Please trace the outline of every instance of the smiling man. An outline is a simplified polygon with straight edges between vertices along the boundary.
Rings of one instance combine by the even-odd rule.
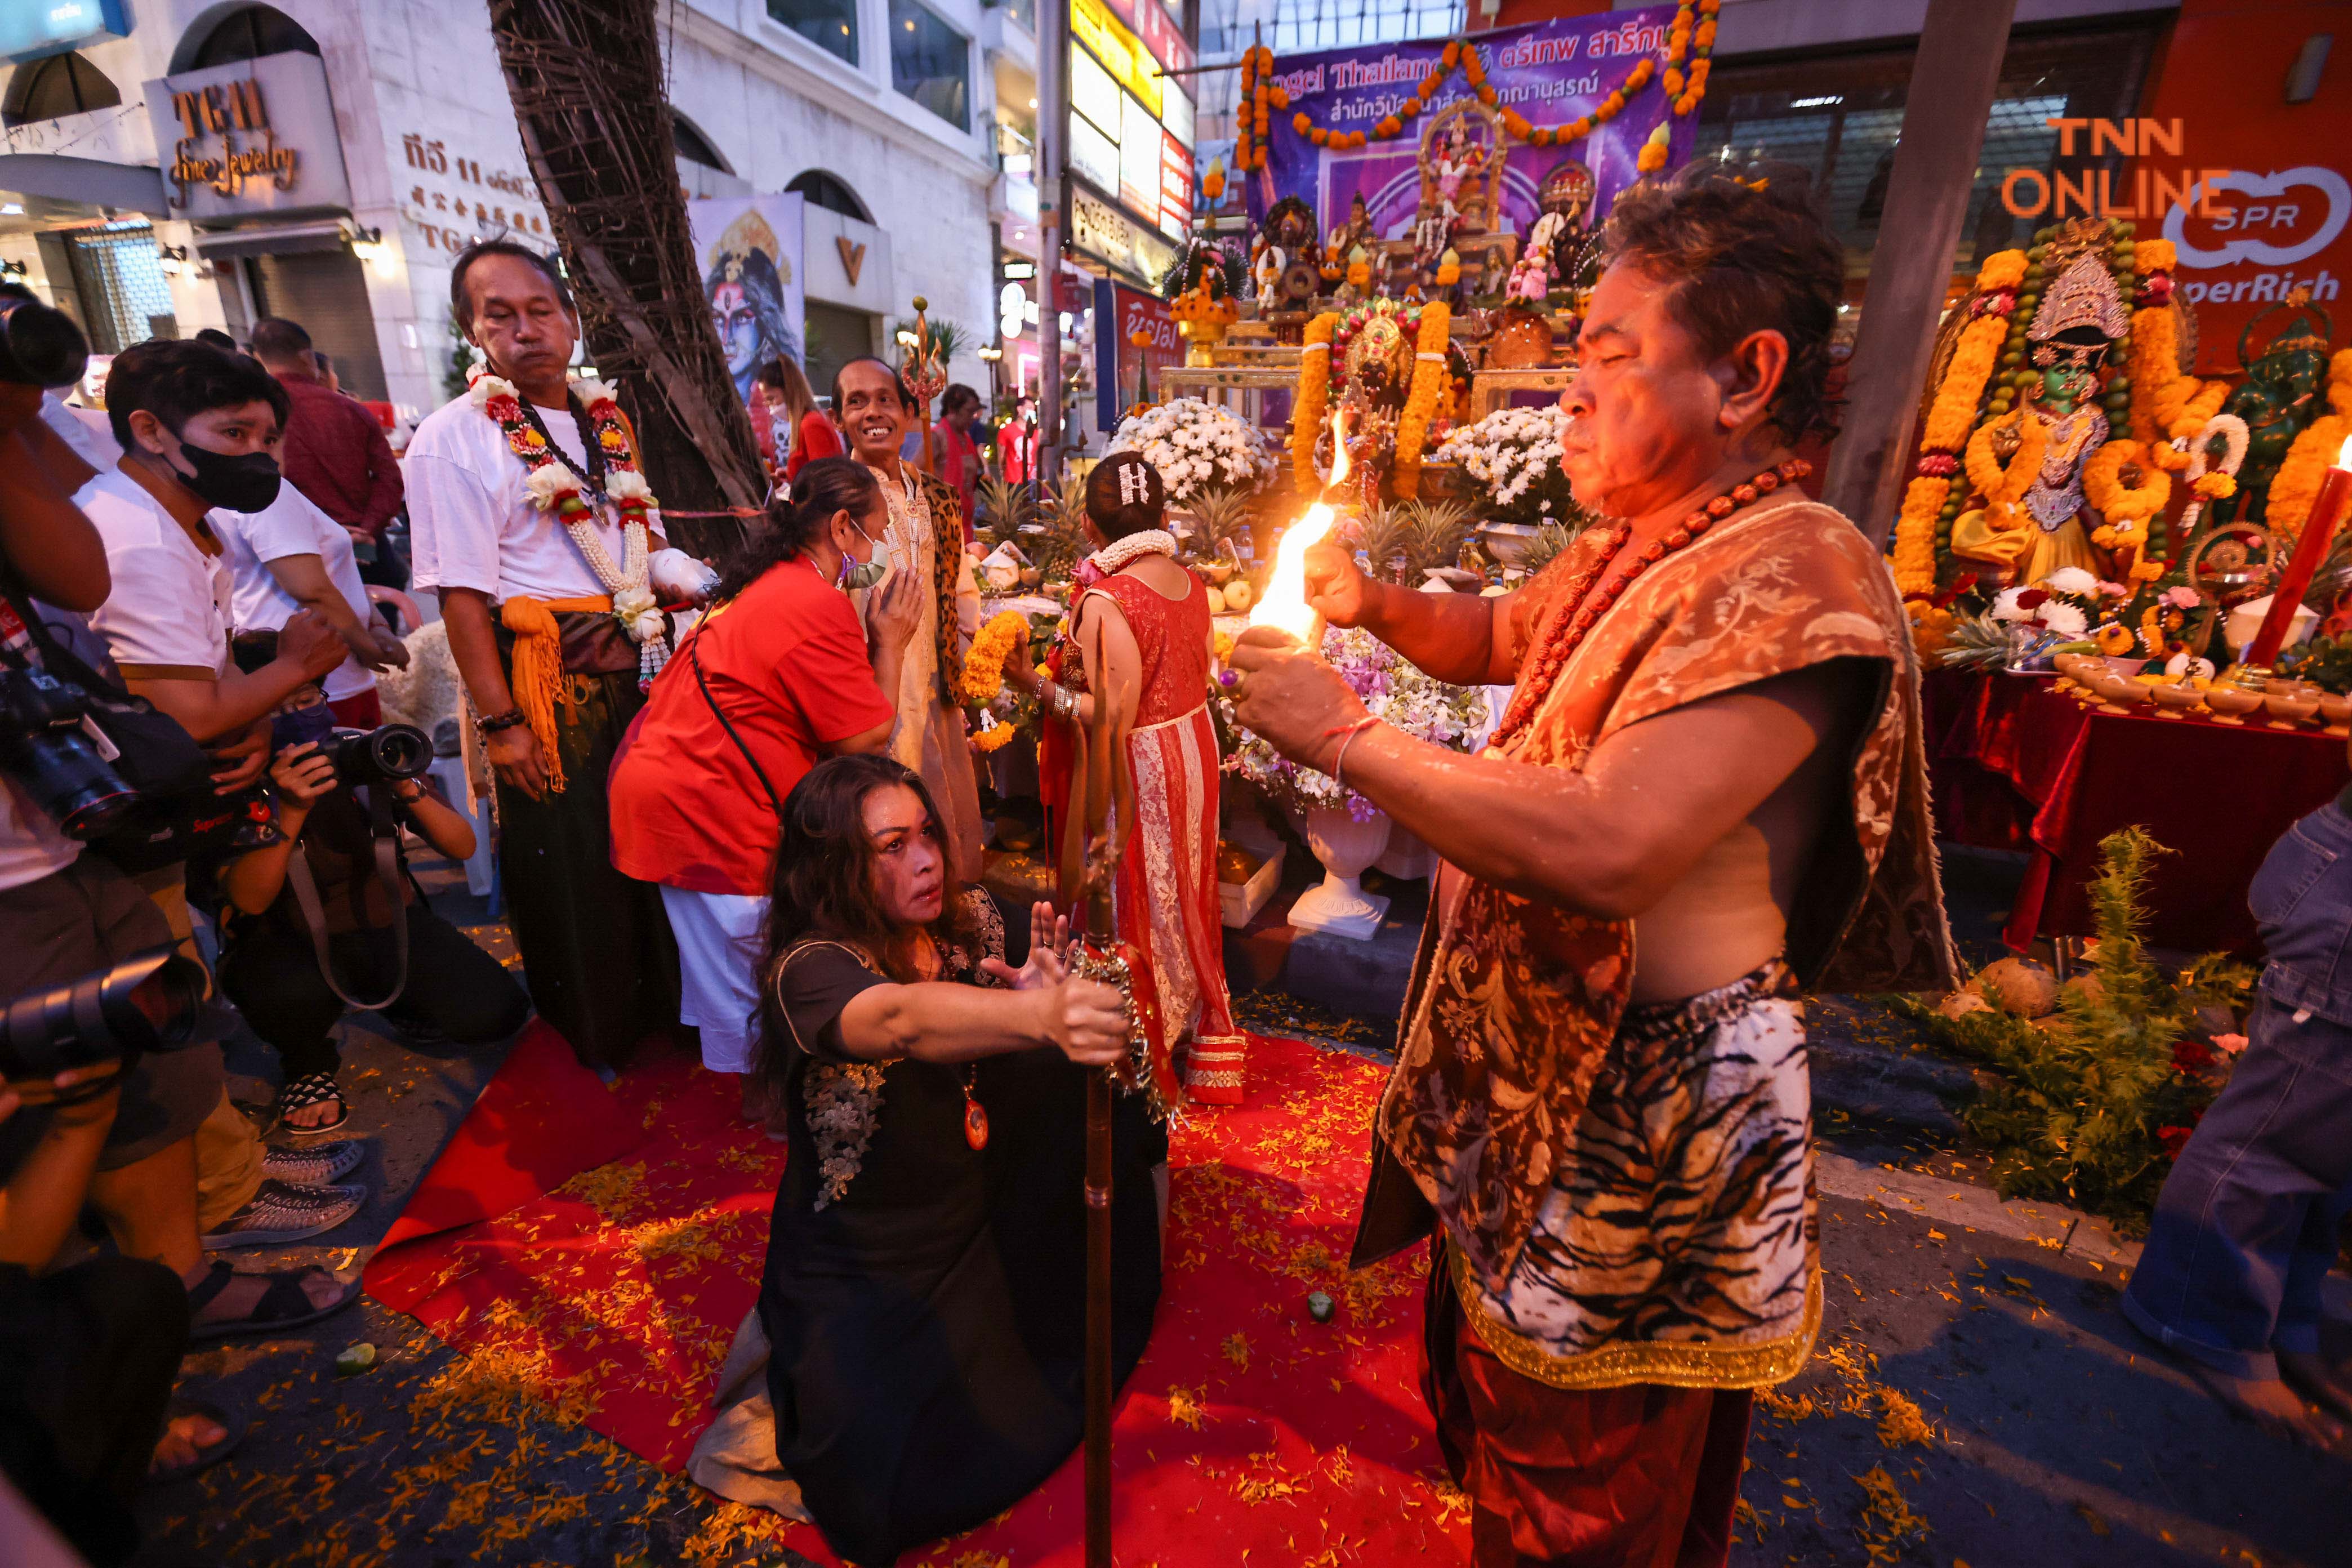
[[[884,539],[889,571],[909,573],[928,587],[922,622],[907,651],[897,691],[888,693],[899,715],[888,749],[895,760],[921,775],[941,815],[943,837],[958,879],[977,883],[982,868],[982,833],[976,780],[956,686],[965,648],[979,627],[980,601],[974,574],[963,548],[963,516],[958,489],[903,460],[899,451],[914,424],[915,407],[897,372],[881,359],[865,358],[845,363],[833,381],[834,407],[854,458],[877,472],[891,520]],[[871,595],[860,595],[861,614],[870,616]]]
[[[1711,163],[1690,177],[1620,195],[1564,408],[1564,465],[1580,499],[1604,517],[1527,589],[1496,600],[1412,593],[1370,581],[1335,547],[1309,554],[1309,595],[1334,625],[1364,626],[1444,681],[1517,684],[1511,707],[1482,755],[1465,759],[1375,723],[1330,667],[1252,632],[1237,653],[1239,719],[1295,760],[1333,773],[1436,848],[1443,860],[1406,1009],[1397,1069],[1379,1110],[1359,1265],[1434,1231],[1425,1384],[1451,1467],[1472,1500],[1478,1568],[1532,1563],[1699,1565],[1724,1562],[1753,1389],[1789,1378],[1808,1357],[1821,1317],[1801,989],[1948,987],[1958,977],[1933,865],[1911,638],[1878,550],[1847,519],[1803,496],[1790,447],[1825,422],[1822,387],[1843,264],[1798,181],[1742,182]]]
[[[520,428],[511,435],[469,394],[421,422],[405,453],[416,586],[437,592],[452,655],[469,695],[497,784],[501,879],[533,1004],[587,1065],[617,1068],[645,1036],[676,1019],[677,957],[656,888],[624,876],[611,865],[607,777],[620,739],[645,703],[638,617],[615,614],[615,595],[646,595],[642,581],[612,585],[633,561],[609,458],[628,450],[625,432],[603,439],[566,375],[580,329],[569,291],[551,261],[510,240],[471,246],[452,268],[452,310],[495,374],[512,386]],[[571,477],[588,508],[569,526],[538,498]],[[664,548],[656,512],[647,519],[646,553]]]

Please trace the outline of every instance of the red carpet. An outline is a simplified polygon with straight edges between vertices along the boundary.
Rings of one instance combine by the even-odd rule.
[[[1384,1075],[1376,1065],[1283,1038],[1253,1039],[1247,1104],[1218,1112],[1194,1109],[1175,1138],[1169,1267],[1153,1339],[1122,1400],[1116,1426],[1118,1559],[1125,1564],[1317,1565],[1466,1563],[1467,1505],[1445,1480],[1418,1386],[1421,1253],[1354,1276],[1343,1268],[1366,1170],[1367,1127]],[[559,1038],[534,1024],[424,1183],[365,1273],[368,1290],[474,1357],[482,1384],[572,1414],[666,1469],[679,1470],[705,1423],[713,1376],[754,1296],[782,1150],[740,1121],[732,1089],[677,1054],[644,1060],[610,1089],[575,1065]],[[944,1568],[1020,1568],[1081,1562],[1080,1463],[1076,1454],[1045,1486],[987,1527],[903,1560]],[[740,1526],[831,1563],[816,1531],[760,1515]],[[1330,1323],[1314,1323],[1305,1302],[1318,1289],[1339,1303]]]

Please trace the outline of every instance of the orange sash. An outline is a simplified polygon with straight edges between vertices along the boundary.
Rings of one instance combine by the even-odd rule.
[[[541,600],[520,595],[504,600],[501,611],[502,625],[515,635],[510,679],[511,693],[527,723],[544,751],[551,791],[561,794],[567,783],[556,741],[555,707],[562,689],[563,672],[561,637],[555,617],[557,613],[611,613],[614,601],[607,595]]]

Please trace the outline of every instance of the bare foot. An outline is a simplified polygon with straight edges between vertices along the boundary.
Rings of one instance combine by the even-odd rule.
[[[251,1316],[270,1284],[270,1277],[264,1274],[237,1272],[197,1314],[196,1321],[206,1324],[226,1321],[242,1321]],[[313,1310],[332,1304],[343,1292],[343,1286],[328,1271],[314,1267],[301,1270],[299,1285]],[[205,1278],[201,1271],[191,1286]]]
[[[2344,1426],[2328,1414],[2310,1410],[2296,1391],[2281,1379],[2259,1380],[2235,1377],[2191,1361],[2189,1369],[2213,1394],[2236,1413],[2267,1431],[2324,1451],[2331,1451],[2345,1436]]]
[[[343,1107],[339,1096],[284,1112],[282,1121],[288,1128],[298,1130],[310,1130],[323,1126],[334,1121],[343,1113]]]
[[[195,1464],[205,1451],[226,1440],[229,1432],[210,1416],[199,1413],[191,1413],[168,1418],[151,1459],[150,1475],[165,1468],[175,1468]]]
[[[2283,1379],[2309,1401],[2342,1417],[2352,1418],[2352,1367],[2328,1361],[2323,1354],[2283,1352],[2275,1353]]]

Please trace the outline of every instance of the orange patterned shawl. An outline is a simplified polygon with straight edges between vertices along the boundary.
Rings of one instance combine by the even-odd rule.
[[[1931,839],[1916,666],[1906,616],[1885,563],[1842,514],[1794,494],[1747,510],[1638,579],[1571,657],[1534,722],[1507,752],[1517,761],[1577,769],[1597,745],[1627,726],[1691,702],[1847,656],[1880,660],[1889,679],[1853,764],[1853,844],[1829,844],[1791,912],[1788,960],[1805,986],[1858,990],[1948,989],[1958,982]],[[1426,925],[1404,1013],[1398,1065],[1376,1117],[1380,1138],[1444,1220],[1446,1234],[1486,1289],[1498,1289],[1516,1263],[1627,1004],[1633,957],[1633,927],[1518,897],[1447,868]],[[1537,579],[1517,606],[1521,665],[1555,618],[1577,608],[1560,601],[1603,531],[1594,529]]]

